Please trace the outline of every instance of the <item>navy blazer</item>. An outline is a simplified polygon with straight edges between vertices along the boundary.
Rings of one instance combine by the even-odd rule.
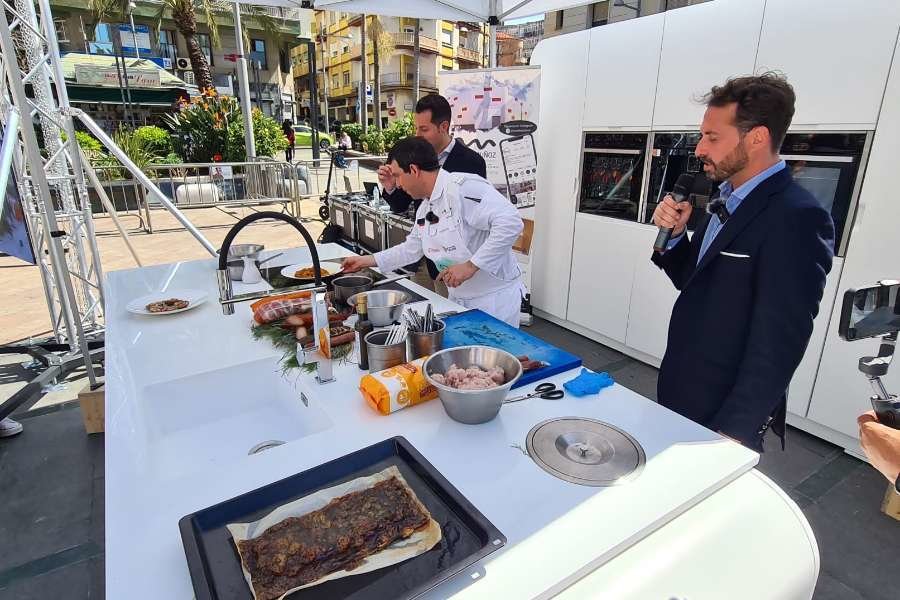
[[[667,347],[658,378],[658,400],[663,405],[711,429],[719,431],[756,450],[762,450],[762,439],[769,424],[783,440],[787,387],[806,350],[832,261],[835,235],[832,218],[810,193],[794,182],[787,167],[761,182],[742,202],[721,229],[698,265],[699,250],[710,218],[707,214],[691,238],[686,235],[668,252],[652,255],[652,261],[666,272],[680,293],[672,310]]]
[[[442,168],[450,173],[458,172],[474,174],[486,178],[486,164],[484,158],[475,151],[465,145],[460,139],[456,139],[454,146],[444,162]],[[422,200],[415,200],[402,189],[398,188],[391,193],[383,193],[383,197],[388,203],[392,212],[398,214],[406,212],[412,204],[416,211]],[[433,262],[426,258],[426,263],[431,277],[435,280],[439,272]]]

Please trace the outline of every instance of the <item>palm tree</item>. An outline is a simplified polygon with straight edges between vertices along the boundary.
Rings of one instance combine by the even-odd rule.
[[[167,12],[170,13],[176,27],[185,39],[188,55],[198,88],[202,90],[215,88],[209,64],[197,37],[197,15],[201,14],[205,19],[212,45],[218,47],[220,43],[220,37],[214,14],[227,11],[222,5],[211,0],[160,0],[159,9],[156,15],[156,26],[157,36]],[[88,0],[88,6],[97,23],[106,22],[114,18],[122,18],[127,13],[129,0]],[[280,40],[280,33],[274,19],[257,7],[249,6],[250,15],[258,21],[267,35],[274,35]],[[244,28],[243,46],[248,47],[248,28]],[[242,49],[239,54],[245,54]]]
[[[379,131],[382,127],[381,122],[381,105],[380,98],[381,94],[380,73],[381,66],[388,63],[393,55],[396,51],[393,36],[388,32],[384,28],[380,18],[376,16],[370,25],[369,32],[369,36],[372,40],[373,48],[373,59],[374,81],[373,96],[374,94],[374,111],[376,126]]]

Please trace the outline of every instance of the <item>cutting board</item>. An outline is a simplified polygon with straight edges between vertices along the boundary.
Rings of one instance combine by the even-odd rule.
[[[482,345],[502,349],[516,356],[527,355],[530,359],[547,362],[550,366],[526,372],[512,388],[521,387],[580,366],[583,362],[580,358],[495,318],[480,310],[469,310],[445,318],[446,329],[444,333],[443,347],[447,348],[471,345]]]

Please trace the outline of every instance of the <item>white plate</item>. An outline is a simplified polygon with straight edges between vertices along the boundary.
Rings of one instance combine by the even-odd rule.
[[[281,271],[281,275],[287,278],[300,280],[301,281],[310,281],[315,278],[298,278],[294,276],[297,271],[304,268],[311,268],[313,267],[312,263],[300,263],[302,264],[297,264],[285,266]],[[323,278],[333,276],[342,270],[342,264],[338,262],[320,262],[321,269],[329,271],[329,275],[323,275]]]
[[[127,310],[133,314],[156,316],[174,314],[190,310],[206,301],[207,297],[207,293],[203,291],[191,289],[175,289],[162,292],[155,292],[132,300],[127,306]],[[146,306],[151,303],[166,300],[173,298],[189,301],[188,306],[182,309],[164,312],[151,312],[146,309]]]

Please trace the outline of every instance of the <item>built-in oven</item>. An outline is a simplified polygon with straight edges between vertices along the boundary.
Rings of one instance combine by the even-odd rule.
[[[691,173],[696,175],[689,199],[698,210],[693,211],[687,227],[692,232],[705,214],[705,208],[713,189],[712,184],[703,172],[703,163],[693,154],[701,135],[696,132],[661,132],[654,135],[648,178],[648,191],[643,211],[642,222],[651,223],[654,211],[666,194],[672,191],[679,176],[683,173]]]
[[[644,177],[645,159],[649,134],[640,133],[585,132],[582,153],[582,168],[580,180],[579,212],[628,220],[637,222]]]
[[[854,212],[871,136],[864,132],[827,132],[793,133],[787,135],[780,152],[797,183],[809,191],[832,216],[836,232],[835,252],[841,256],[845,253]],[[679,175],[685,172],[698,174],[692,194],[693,205],[702,210],[694,210],[687,227],[692,231],[703,216],[710,194],[715,195],[718,186],[709,181],[703,173],[702,162],[693,155],[701,135],[696,132],[661,132],[654,135],[648,179],[648,190],[641,221],[650,223],[657,204],[672,189]]]
[[[781,156],[786,162],[795,181],[809,191],[831,215],[835,226],[835,252],[842,257],[846,250],[871,139],[871,133],[861,132],[811,132],[807,133],[788,133],[781,148]]]

